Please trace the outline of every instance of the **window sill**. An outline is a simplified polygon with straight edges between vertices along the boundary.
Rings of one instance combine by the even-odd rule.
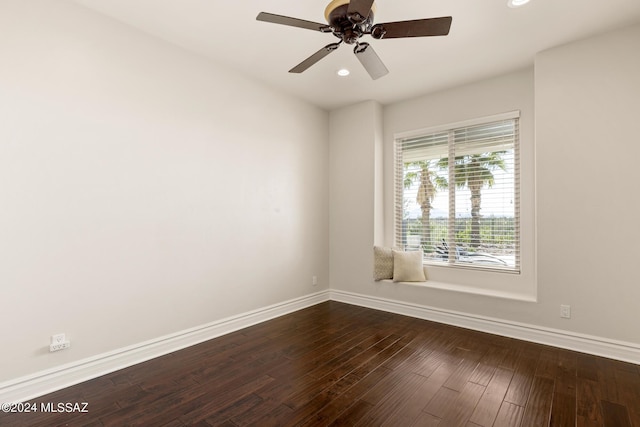
[[[395,282],[389,278],[378,281],[382,283],[396,285],[404,285],[425,288],[429,288],[454,292],[486,296],[505,299],[529,302],[537,302],[537,298],[533,296],[525,294],[507,292],[485,289],[449,283],[428,280],[424,282]]]

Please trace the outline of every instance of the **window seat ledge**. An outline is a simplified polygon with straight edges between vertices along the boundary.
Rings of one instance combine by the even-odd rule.
[[[378,281],[378,283],[390,284],[395,286],[397,285],[436,289],[469,294],[480,295],[498,298],[530,302],[537,302],[537,298],[533,295],[495,290],[480,288],[464,285],[442,282],[428,280],[423,282],[395,282],[391,279],[383,279]]]

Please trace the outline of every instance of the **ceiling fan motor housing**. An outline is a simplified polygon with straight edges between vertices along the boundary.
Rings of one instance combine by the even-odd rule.
[[[358,14],[355,16],[349,16],[348,12],[349,4],[349,0],[333,0],[327,7],[325,11],[325,16],[329,25],[332,29],[335,36],[342,39],[346,44],[353,44],[357,43],[359,38],[370,30],[374,19],[375,5],[372,8],[368,16],[364,18]]]

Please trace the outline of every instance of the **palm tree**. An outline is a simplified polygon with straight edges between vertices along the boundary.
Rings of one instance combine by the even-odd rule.
[[[416,162],[406,163],[405,165],[404,188],[410,188],[415,182],[419,183],[416,199],[416,201],[420,206],[422,215],[421,220],[421,243],[423,248],[431,248],[431,238],[430,215],[433,200],[436,194],[439,189],[447,188],[447,180],[439,176],[431,169],[438,163],[431,160],[425,160]]]
[[[481,191],[486,185],[489,189],[495,184],[494,176],[492,172],[498,169],[506,171],[506,166],[503,157],[506,151],[488,152],[487,153],[456,156],[454,174],[457,188],[462,188],[466,187],[470,190],[471,196],[471,224],[470,246],[476,248],[480,246],[480,227]],[[442,169],[448,169],[448,158],[444,158],[439,161],[438,166]]]

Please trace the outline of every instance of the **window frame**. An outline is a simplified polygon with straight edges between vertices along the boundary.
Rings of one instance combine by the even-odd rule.
[[[507,267],[478,264],[456,261],[455,250],[455,227],[448,227],[447,241],[454,244],[450,244],[448,260],[423,259],[423,265],[442,267],[458,270],[463,269],[520,275],[522,271],[521,260],[520,261],[522,247],[521,232],[521,206],[520,131],[520,109],[509,112],[415,130],[407,132],[398,133],[394,135],[394,160],[393,164],[394,196],[394,241],[397,246],[402,246],[403,231],[397,228],[402,227],[404,208],[404,163],[402,158],[397,157],[402,154],[402,147],[398,147],[405,141],[414,138],[425,137],[439,133],[446,133],[450,135],[461,129],[511,120],[515,120],[515,126],[513,140],[513,151],[514,219],[515,265]],[[456,215],[455,204],[456,190],[454,185],[449,190],[449,208],[447,220],[450,222]],[[456,142],[449,137],[446,145],[448,158],[455,158]],[[455,168],[449,168],[448,175],[448,182],[455,182]]]

